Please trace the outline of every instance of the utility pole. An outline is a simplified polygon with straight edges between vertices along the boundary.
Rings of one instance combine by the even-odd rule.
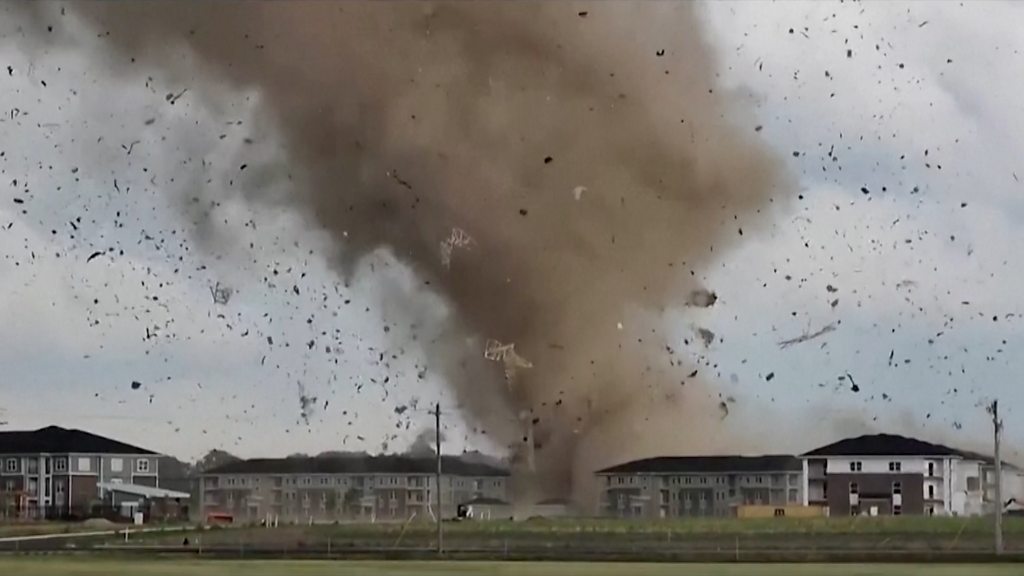
[[[437,541],[437,553],[439,556],[443,555],[443,528],[442,521],[443,517],[442,510],[441,480],[442,476],[441,428],[440,412],[440,403],[438,402],[435,409],[436,447],[436,461],[437,467],[435,487],[437,511],[436,517]]]
[[[998,409],[998,400],[993,400],[989,410],[992,414],[994,430],[995,485],[994,489],[996,505],[995,514],[995,553],[1000,556],[1003,552],[1003,542],[1002,523],[1003,505],[1001,485],[1001,465],[1000,444],[1002,423],[999,418]]]

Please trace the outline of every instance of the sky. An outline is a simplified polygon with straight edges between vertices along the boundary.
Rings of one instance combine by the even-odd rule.
[[[184,78],[141,66],[111,75],[100,57],[105,41],[67,16],[48,23],[23,21],[9,5],[0,5],[0,397],[0,430],[57,425],[82,428],[187,459],[219,447],[246,457],[332,450],[400,451],[433,422],[428,407],[439,401],[445,412],[446,450],[499,449],[466,425],[440,377],[430,372],[410,333],[425,341],[451,311],[404,265],[383,249],[366,258],[347,281],[329,267],[336,250],[306,216],[277,203],[249,204],[240,193],[286,161],[275,135],[259,124],[260,93],[242,89],[199,99]],[[783,155],[800,188],[798,200],[765,215],[771,222],[752,231],[699,275],[720,299],[707,310],[668,308],[659,319],[711,380],[724,405],[722,418],[751,439],[737,451],[803,452],[845,435],[885,430],[980,449],[992,434],[985,403],[999,398],[1011,458],[1024,446],[1021,327],[1024,274],[1018,247],[1024,246],[1024,110],[1020,22],[1024,9],[1014,2],[806,3],[729,2],[701,4],[707,39],[718,55],[718,89],[734,92],[750,109],[748,130]],[[714,333],[709,345],[694,346],[700,328]]]

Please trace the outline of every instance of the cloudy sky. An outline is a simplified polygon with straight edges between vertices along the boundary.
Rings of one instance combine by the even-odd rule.
[[[155,69],[121,70],[116,80],[97,56],[105,41],[69,17],[29,23],[7,5],[0,7],[0,422],[6,430],[57,424],[80,427],[190,459],[215,446],[248,456],[329,450],[399,450],[432,421],[425,408],[437,400],[454,412],[446,425],[451,449],[495,448],[463,426],[451,397],[406,335],[436,325],[446,314],[443,304],[387,253],[372,254],[348,282],[328,269],[334,250],[303,216],[280,206],[249,206],[238,191],[285,159],[274,138],[254,127],[261,95],[243,91],[198,99],[186,82]],[[1024,446],[1021,325],[1024,170],[1022,162],[1024,36],[1017,30],[1024,8],[1014,3],[748,3],[704,4],[707,36],[719,56],[719,87],[742,96],[756,121],[745,128],[781,152],[800,183],[799,198],[702,274],[721,300],[701,314],[670,309],[662,320],[678,340],[693,340],[698,327],[716,334],[705,357],[722,397],[730,399],[728,421],[762,442],[753,449],[803,451],[843,434],[884,429],[977,448],[990,434],[984,402],[1000,398],[1010,447]],[[781,342],[820,332],[818,337],[785,346]],[[196,194],[164,194],[161,188],[190,189]],[[238,174],[239,158],[254,166]],[[208,134],[196,150],[196,130]]]

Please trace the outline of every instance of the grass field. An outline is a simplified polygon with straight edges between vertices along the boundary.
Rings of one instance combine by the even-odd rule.
[[[932,576],[1018,576],[1024,572],[1024,566],[1017,564],[941,565],[901,564],[887,565],[819,564],[595,564],[573,563],[506,563],[388,562],[253,561],[249,562],[157,560],[153,561],[77,559],[40,559],[20,558],[16,559],[0,559],[0,574],[16,574],[20,576],[106,576],[116,574],[130,576],[226,576],[238,574],[249,576],[276,576],[284,574],[298,576],[486,576],[785,576],[907,576],[918,574]]]

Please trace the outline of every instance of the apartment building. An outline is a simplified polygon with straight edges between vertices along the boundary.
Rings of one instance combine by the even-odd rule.
[[[157,487],[159,483],[159,456],[156,452],[84,431],[51,426],[32,431],[0,431],[0,517],[15,518],[45,518],[88,515],[92,509],[112,499],[111,490],[100,485],[112,485]]]
[[[200,482],[200,500],[203,519],[215,515],[230,515],[235,522],[255,522],[272,519],[288,522],[323,522],[344,519],[383,520],[432,519],[436,513],[436,459],[432,457],[354,455],[339,457],[256,459],[233,462],[204,473]],[[443,517],[455,517],[458,505],[483,498],[507,502],[508,471],[494,466],[445,456],[442,460],[441,496]]]
[[[993,511],[994,459],[984,455],[912,438],[889,434],[872,434],[841,440],[803,454],[804,503],[827,506],[831,516],[866,515],[976,515]],[[1004,487],[1016,486],[1020,470],[1009,464],[1003,464]],[[1007,490],[1007,499],[1013,495]]]
[[[800,459],[789,455],[767,455],[763,456],[690,456],[658,457],[632,461],[595,472],[603,489],[599,513],[609,516],[659,518],[702,516],[732,516],[737,505],[797,505],[803,502]]]

